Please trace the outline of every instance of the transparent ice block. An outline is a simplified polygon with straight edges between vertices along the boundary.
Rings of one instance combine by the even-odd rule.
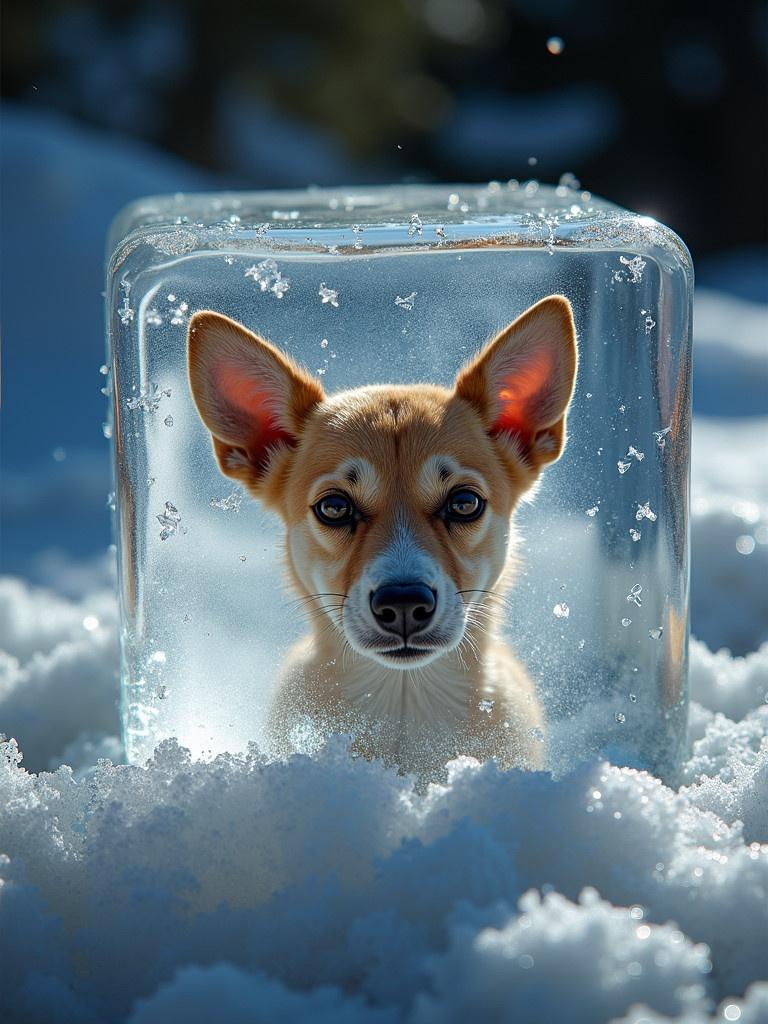
[[[581,360],[564,456],[546,471],[534,499],[518,508],[522,563],[504,611],[503,634],[533,678],[547,718],[546,755],[554,771],[596,754],[672,777],[685,733],[688,620],[688,522],[692,265],[683,242],[665,226],[572,188],[510,183],[501,184],[163,196],[138,200],[118,215],[109,238],[107,276],[108,362],[111,383],[121,623],[124,739],[129,761],[143,762],[163,738],[175,736],[199,758],[267,742],[266,713],[287,652],[309,627],[284,580],[281,522],[220,473],[190,393],[186,365],[187,326],[194,310],[216,309],[268,338],[317,375],[328,393],[372,383],[430,382],[450,386],[460,365],[501,327],[545,295],[564,294],[573,305]]]

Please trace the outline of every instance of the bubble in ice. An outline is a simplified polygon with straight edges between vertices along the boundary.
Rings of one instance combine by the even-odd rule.
[[[618,460],[617,465],[618,470],[619,474],[623,475],[630,469],[632,464],[631,461],[625,460]]]
[[[626,454],[625,458],[633,458],[637,460],[637,461],[641,461],[645,458],[645,454],[634,447],[635,446],[630,445]]]
[[[176,507],[170,502],[166,502],[163,512],[155,517],[162,527],[160,538],[163,542],[181,531],[181,516]]]
[[[655,640],[659,640],[663,635],[663,626],[659,626],[649,629],[648,634],[649,638]]]
[[[616,722],[619,724],[624,724],[626,721],[626,716],[621,712],[616,712],[614,717]]]
[[[633,284],[639,283],[642,279],[643,272],[646,266],[646,262],[638,255],[631,258],[620,256],[618,261],[625,267],[629,282]]]
[[[596,516],[599,511],[599,505],[594,505],[586,510],[586,515],[593,518]]]
[[[649,335],[656,325],[656,323],[650,315],[647,315],[644,320],[644,330],[646,335]]]
[[[163,389],[155,382],[150,382],[135,395],[126,399],[126,406],[131,411],[138,411],[153,413],[157,410],[162,399],[171,397],[171,392],[170,388]]]
[[[165,417],[164,422],[165,426],[168,427],[172,427],[174,423],[173,417],[170,414]]]
[[[631,624],[632,620],[628,617],[624,617],[621,621],[621,625],[626,628],[627,627]]]
[[[487,714],[491,713],[495,705],[495,701],[488,699],[481,699],[478,704],[478,709],[482,712]]]
[[[653,432],[654,439],[659,449],[662,450],[665,448],[667,435],[671,432],[671,426],[667,426],[661,430]]]
[[[570,610],[569,606],[565,603],[562,602],[557,604],[553,607],[553,613],[556,617],[561,618],[568,618],[570,614]]]
[[[395,304],[406,311],[412,310],[418,293],[414,290],[408,295],[404,297],[397,295],[395,299]]]
[[[423,224],[418,213],[413,213],[410,218],[408,228],[408,236],[418,235],[422,235],[423,231]]]
[[[629,533],[633,542],[639,542],[641,538],[641,531],[634,528],[629,529]]]
[[[646,519],[651,522],[655,522],[659,516],[651,509],[650,504],[647,502],[638,505],[635,515],[636,520],[639,521]]]
[[[222,498],[214,497],[210,499],[210,504],[211,508],[218,509],[224,511],[230,511],[239,512],[243,498],[242,492],[235,490],[228,495]]]
[[[633,693],[629,693],[629,698],[630,702],[635,703],[637,702],[637,695]]]
[[[643,588],[640,584],[634,584],[626,598],[627,602],[635,604],[637,607],[641,607],[642,601],[641,595]]]
[[[324,281],[320,285],[318,293],[321,299],[321,304],[330,304],[332,307],[339,308],[338,295],[338,291],[328,287]]]

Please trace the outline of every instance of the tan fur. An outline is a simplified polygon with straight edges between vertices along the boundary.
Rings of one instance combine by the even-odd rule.
[[[530,677],[498,635],[499,610],[513,569],[513,512],[521,496],[533,486],[543,466],[560,456],[565,438],[565,418],[576,374],[575,332],[569,302],[554,295],[537,304],[501,332],[459,373],[453,391],[430,385],[366,387],[326,398],[316,380],[267,342],[227,318],[211,312],[195,313],[189,328],[190,385],[201,416],[211,432],[221,471],[242,481],[256,497],[281,515],[286,529],[287,573],[309,612],[314,631],[290,656],[269,718],[276,749],[289,754],[307,721],[323,730],[352,732],[358,752],[395,763],[402,769],[434,775],[450,756],[496,757],[503,766],[542,766],[544,720]],[[450,640],[430,662],[414,668],[390,666],[367,654],[366,581],[384,556],[431,567],[440,581],[438,603]],[[483,517],[473,523],[447,523],[438,515],[452,489],[471,486],[488,501]],[[330,491],[348,496],[364,516],[353,528],[327,527],[316,518],[312,506]]]

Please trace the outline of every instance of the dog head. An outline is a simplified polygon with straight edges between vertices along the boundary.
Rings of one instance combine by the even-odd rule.
[[[461,644],[473,600],[491,591],[504,571],[510,544],[512,512],[521,496],[532,487],[544,467],[558,458],[564,447],[566,414],[574,386],[577,361],[576,340],[571,307],[564,297],[552,296],[537,303],[495,337],[459,372],[452,390],[428,385],[366,387],[326,397],[318,381],[274,346],[228,318],[212,312],[196,312],[189,326],[189,370],[192,393],[202,419],[209,430],[221,470],[282,516],[286,528],[288,564],[295,586],[332,616],[352,649],[390,668],[417,668]]]

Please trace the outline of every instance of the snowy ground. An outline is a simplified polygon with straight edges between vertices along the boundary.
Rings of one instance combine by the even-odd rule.
[[[500,773],[491,765],[456,762],[447,785],[418,794],[410,782],[379,766],[350,759],[342,741],[287,764],[265,764],[257,754],[192,765],[184,751],[168,743],[146,768],[119,766],[116,623],[108,556],[48,554],[33,567],[40,589],[21,578],[0,577],[0,729],[10,737],[0,757],[0,1008],[2,1024],[210,1023],[367,1024],[458,1022],[692,1024],[714,1021],[768,1022],[768,962],[768,672],[768,358],[765,308],[747,299],[705,290],[698,297],[694,450],[692,645],[690,749],[679,791],[645,774],[595,762],[556,782],[544,774]],[[33,548],[48,516],[52,535],[66,541],[66,523],[51,520],[49,508],[82,510],[102,492],[103,455],[60,464],[68,505],[41,486],[50,479],[51,414],[32,437],[40,458],[27,478],[14,468],[10,511],[20,552]],[[65,440],[73,452],[92,428],[84,417],[82,433]],[[29,327],[21,306],[10,332]],[[19,405],[16,425],[21,437],[29,418]]]

